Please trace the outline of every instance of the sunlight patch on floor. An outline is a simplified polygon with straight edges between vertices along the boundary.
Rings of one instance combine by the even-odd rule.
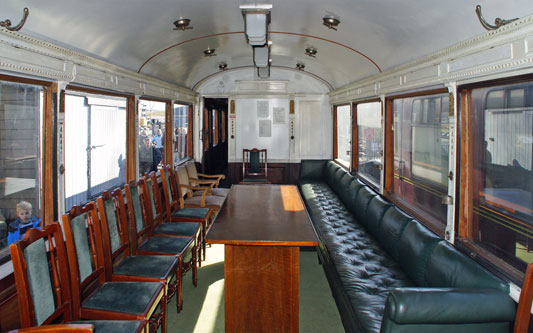
[[[224,278],[211,284],[208,288],[205,299],[202,306],[200,314],[198,317],[194,330],[194,332],[200,333],[211,332],[215,331],[216,322],[217,316],[212,314],[217,314],[224,301]]]

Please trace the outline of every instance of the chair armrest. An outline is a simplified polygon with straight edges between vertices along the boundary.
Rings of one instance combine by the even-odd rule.
[[[26,328],[22,328],[10,331],[8,333],[14,333],[18,332],[22,333],[37,332],[48,332],[52,333],[53,332],[57,333],[66,332],[73,332],[78,333],[89,332],[93,332],[94,326],[93,324],[55,324],[51,325],[47,325],[31,327]]]
[[[189,182],[197,184],[204,184],[212,186],[218,184],[218,181],[214,180],[205,180],[194,178],[189,178]]]
[[[418,288],[397,288],[392,290],[387,299],[382,324],[382,331],[386,331],[387,326],[391,321],[397,324],[450,324],[473,323],[502,322],[513,322],[515,317],[516,305],[509,295],[501,291],[493,289]]]
[[[198,173],[198,176],[205,178],[217,178],[218,180],[223,179],[225,179],[225,175],[223,174],[218,174],[210,175]]]

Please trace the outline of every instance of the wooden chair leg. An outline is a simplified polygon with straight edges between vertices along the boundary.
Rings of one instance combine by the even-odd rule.
[[[529,325],[531,313],[531,309],[533,301],[533,264],[528,264],[527,270],[524,279],[519,299],[518,308],[516,314],[515,324],[514,329],[514,333],[524,333],[528,332]]]

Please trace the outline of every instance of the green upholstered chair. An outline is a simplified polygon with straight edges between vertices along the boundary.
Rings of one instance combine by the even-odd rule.
[[[105,319],[142,320],[145,324],[145,331],[155,331],[158,327],[162,332],[166,332],[166,313],[165,284],[160,282],[109,281],[106,277],[103,252],[102,235],[98,222],[98,216],[95,203],[91,202],[82,207],[75,206],[66,214],[62,218],[66,241],[72,292],[72,305],[74,319]]]
[[[81,321],[73,322],[71,291],[66,252],[61,229],[59,223],[55,222],[40,230],[35,228],[28,230],[23,240],[10,245],[10,250],[13,266],[19,304],[20,323],[22,328],[19,332],[94,332],[135,332],[141,332],[145,325],[143,321]]]
[[[166,298],[168,303],[175,292],[177,288],[177,281],[178,259],[174,256],[149,255],[143,256],[131,255],[130,236],[128,230],[127,215],[123,197],[122,190],[119,188],[110,193],[106,191],[97,199],[97,205],[99,213],[99,225],[102,231],[102,235],[104,254],[104,264],[106,275],[106,279],[112,281],[128,281],[163,282],[166,286]],[[125,213],[120,214],[121,211]]]
[[[208,195],[212,195],[224,197],[228,197],[229,189],[225,188],[218,188],[221,179],[225,179],[225,174],[220,174],[210,175],[199,173],[197,172],[196,163],[192,161],[185,164],[186,169],[189,177],[189,182],[194,186],[205,186],[209,187]],[[201,195],[201,191],[196,191],[195,195]]]
[[[197,245],[195,237],[170,237],[154,234],[151,226],[149,222],[149,217],[152,213],[152,209],[151,204],[148,199],[149,188],[144,179],[140,178],[137,184],[131,182],[124,187],[126,195],[128,214],[130,223],[129,227],[132,232],[132,254],[137,255],[159,255],[174,256],[178,258],[177,282],[176,292],[178,312],[180,312],[183,306],[182,291],[183,277],[187,271],[192,270],[192,281],[194,286],[197,287]],[[195,228],[199,228],[198,223]]]
[[[159,186],[158,178],[155,173],[151,173],[148,180],[145,176],[145,184],[152,184],[152,191],[148,192],[151,202],[151,207],[155,207],[157,211],[152,211],[152,214],[148,214],[148,220],[152,227],[153,234],[157,235],[176,236],[197,236],[198,260],[199,267],[201,266],[202,252],[203,251],[205,261],[205,243],[204,239],[207,226],[212,214],[211,208],[180,208],[179,203],[178,196],[173,193],[170,172],[174,169],[169,165],[160,169],[161,181],[161,186]],[[161,197],[161,187],[163,191],[164,203]]]
[[[239,184],[269,184],[271,183],[268,179],[267,149],[258,149],[255,148],[251,149],[243,149],[242,176],[242,180]]]

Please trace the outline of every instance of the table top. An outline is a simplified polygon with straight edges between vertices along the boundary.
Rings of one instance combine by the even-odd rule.
[[[244,245],[301,246],[318,246],[317,237],[297,187],[293,185],[233,185],[224,204],[214,222],[206,237],[206,243],[215,244]]]

